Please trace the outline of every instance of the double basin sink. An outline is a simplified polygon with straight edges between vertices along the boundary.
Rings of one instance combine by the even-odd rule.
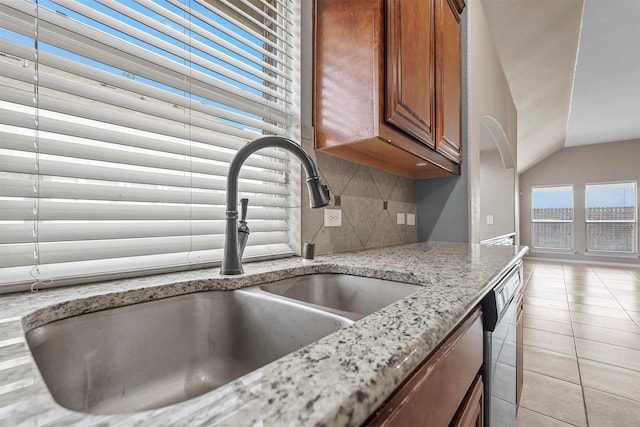
[[[52,397],[62,406],[75,411],[97,414],[128,413],[157,408],[183,401],[208,392],[311,343],[418,290],[419,286],[370,278],[337,274],[314,274],[231,291],[213,291],[190,294],[114,308],[63,319],[35,328],[26,334],[28,345]]]

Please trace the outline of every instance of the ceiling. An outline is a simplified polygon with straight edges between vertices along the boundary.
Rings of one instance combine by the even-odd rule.
[[[640,20],[640,0],[482,0],[500,60],[510,87],[518,115],[518,172],[522,172],[562,148],[635,139],[640,139]]]

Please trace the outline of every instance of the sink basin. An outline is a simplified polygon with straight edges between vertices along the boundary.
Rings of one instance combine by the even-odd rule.
[[[156,408],[182,401],[205,393],[352,323],[349,319],[267,294],[258,290],[220,291],[186,295],[121,307],[59,320],[34,329],[26,334],[28,344],[46,384],[53,397],[60,405],[75,411],[99,414],[125,413]]]
[[[386,280],[341,274],[315,274],[292,278],[261,285],[260,288],[264,291],[311,304],[353,314],[351,318],[360,318],[372,313],[420,289],[420,286]]]

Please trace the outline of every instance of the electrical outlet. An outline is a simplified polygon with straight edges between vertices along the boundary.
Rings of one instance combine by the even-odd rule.
[[[397,213],[397,224],[405,224],[405,213]]]
[[[407,213],[406,221],[407,225],[411,226],[415,226],[415,214],[409,213]]]
[[[492,215],[487,215],[486,220],[487,225],[493,225],[494,223],[494,216]]]
[[[324,227],[341,227],[342,223],[342,213],[341,209],[324,209]]]

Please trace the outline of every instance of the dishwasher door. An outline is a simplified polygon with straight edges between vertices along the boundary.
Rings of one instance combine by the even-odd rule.
[[[516,418],[516,332],[517,298],[513,298],[509,304],[503,316],[496,325],[494,332],[485,331],[485,340],[484,377],[489,379],[485,397],[487,401],[485,407],[485,420],[490,421],[486,424],[491,427],[514,427]]]

